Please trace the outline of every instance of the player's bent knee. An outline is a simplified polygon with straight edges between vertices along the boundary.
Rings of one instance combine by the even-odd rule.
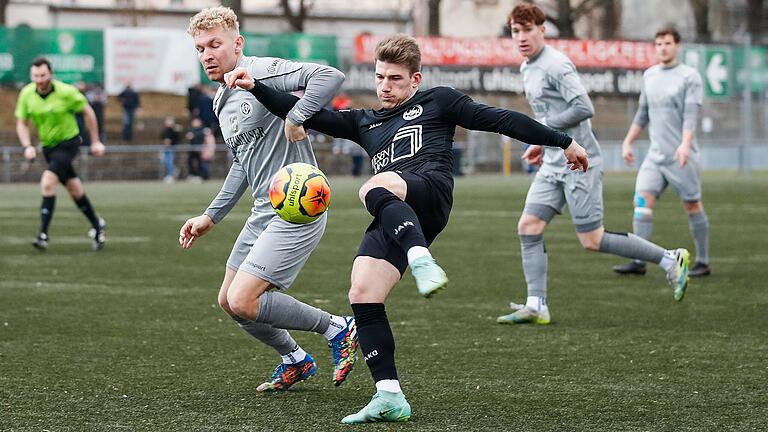
[[[542,234],[546,226],[546,222],[535,217],[528,215],[524,214],[521,218],[518,223],[518,235],[535,235]]]
[[[248,296],[238,295],[235,293],[230,292],[226,299],[226,304],[229,309],[230,315],[235,315],[250,320],[254,320],[258,319],[259,307],[258,297],[254,300]]]

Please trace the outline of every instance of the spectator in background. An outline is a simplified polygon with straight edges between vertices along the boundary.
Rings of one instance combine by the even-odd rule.
[[[123,108],[123,123],[122,138],[126,141],[132,141],[135,115],[136,110],[140,107],[140,95],[133,90],[131,84],[127,84],[124,90],[118,95],[118,99]]]
[[[201,168],[202,162],[201,155],[202,147],[204,143],[206,134],[206,129],[203,125],[202,121],[198,118],[193,118],[190,125],[190,129],[185,136],[189,143],[193,148],[189,150],[187,162],[188,168],[188,180],[193,181],[201,181]]]
[[[91,141],[90,134],[85,122],[84,114],[83,112],[75,113],[75,120],[77,124],[79,131],[79,135],[81,139],[81,146],[90,147]],[[78,82],[74,84],[75,88],[85,97],[87,90],[87,85],[83,82]],[[101,125],[99,125],[99,129],[101,132]]]
[[[88,101],[94,111],[96,116],[99,133],[100,138],[102,142],[105,142],[104,113],[108,100],[107,95],[100,83],[96,83],[87,87],[85,94]]]
[[[218,121],[213,110],[213,99],[214,91],[211,87],[201,84],[199,84],[188,89],[187,108],[191,119],[196,117],[201,120],[203,127],[210,128],[216,137],[220,136],[220,131]]]
[[[341,138],[335,138],[332,149],[334,154],[339,154],[350,155],[352,163],[351,176],[358,177],[362,175],[362,169],[364,161],[364,152],[362,148],[355,143],[349,140]],[[337,95],[331,102],[331,107],[336,111],[352,109],[352,100],[343,92]]]
[[[204,136],[203,144],[200,159],[200,176],[203,181],[208,180],[210,176],[210,163],[214,160],[216,144],[216,139],[210,128],[203,128]]]
[[[175,178],[175,149],[172,147],[180,143],[180,135],[177,129],[177,125],[174,118],[169,116],[164,121],[164,128],[161,134],[161,139],[164,146],[163,156],[163,163],[165,172],[164,181],[166,183],[172,183]]]

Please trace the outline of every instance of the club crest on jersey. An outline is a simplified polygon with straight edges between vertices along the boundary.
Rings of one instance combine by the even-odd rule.
[[[423,113],[423,109],[422,106],[417,104],[410,108],[406,111],[403,114],[403,119],[409,121],[407,120],[412,120],[417,118]]]
[[[252,109],[250,102],[246,101],[245,101],[241,103],[240,108],[240,112],[246,117],[250,116]]]

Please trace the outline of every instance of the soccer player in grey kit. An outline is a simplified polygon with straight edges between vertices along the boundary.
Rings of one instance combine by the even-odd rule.
[[[703,98],[702,76],[693,68],[680,63],[677,58],[680,47],[680,34],[673,28],[664,28],[655,33],[655,48],[659,63],[646,70],[644,74],[638,110],[623,143],[622,152],[624,160],[631,166],[634,161],[633,142],[648,125],[651,144],[648,154],[638,170],[635,188],[633,226],[635,235],[650,239],[653,227],[653,208],[656,200],[670,184],[675,189],[689,218],[689,227],[694,241],[696,254],[695,265],[688,271],[691,278],[710,275],[708,246],[709,224],[701,202],[700,156],[695,134],[699,109]],[[614,271],[621,274],[646,274],[644,262],[633,261],[627,264],[613,267]]]
[[[267,197],[271,178],[283,166],[297,161],[316,165],[316,160],[301,123],[329,102],[344,80],[344,75],[336,69],[315,64],[297,63],[275,58],[248,57],[243,55],[244,38],[239,34],[238,18],[230,8],[212,7],[201,11],[190,20],[188,32],[194,39],[199,58],[209,79],[223,83],[225,74],[238,67],[245,68],[265,84],[279,91],[305,90],[304,96],[294,106],[285,122],[269,112],[247,91],[220,86],[214,101],[214,110],[219,120],[224,138],[234,157],[233,163],[220,191],[202,215],[187,220],[180,230],[179,242],[184,249],[192,247],[197,239],[209,231],[226,216],[249,186],[255,201],[251,213],[230,254],[218,298],[219,304],[246,332],[277,351],[283,360],[276,368],[270,380],[258,386],[258,392],[283,390],[314,375],[317,367],[312,357],[295,342],[287,330],[304,330],[323,334],[328,340],[334,360],[334,385],[341,385],[356,362],[356,327],[352,317],[335,316],[299,301],[283,293],[292,283],[322,237],[326,224],[326,214],[309,224],[294,224],[283,220],[274,213]]]
[[[540,146],[530,146],[522,156],[529,163],[543,163],[530,186],[522,215],[518,223],[523,269],[527,285],[528,296],[525,304],[511,303],[513,312],[496,319],[500,324],[515,324],[524,323],[549,324],[551,319],[547,298],[547,258],[543,234],[550,221],[567,204],[580,242],[585,249],[618,255],[655,263],[665,269],[675,300],[681,300],[687,287],[687,275],[688,253],[685,249],[667,250],[633,234],[609,232],[603,226],[602,177],[602,160],[599,145],[592,131],[590,118],[594,115],[594,108],[573,64],[564,54],[545,44],[544,31],[545,14],[537,7],[530,4],[520,4],[509,13],[513,39],[526,60],[521,67],[526,97],[538,121],[570,135],[586,149],[591,163],[586,173],[563,169],[564,163],[561,152],[553,152]]]

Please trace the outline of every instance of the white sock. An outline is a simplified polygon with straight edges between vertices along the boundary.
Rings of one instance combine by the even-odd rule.
[[[673,250],[666,250],[662,259],[659,264],[665,271],[669,269],[676,264],[676,252]]]
[[[424,256],[431,256],[430,251],[425,247],[419,246],[415,246],[410,248],[407,252],[407,259],[410,266],[415,260]]]
[[[546,297],[536,296],[528,296],[526,302],[526,306],[537,311],[541,311],[542,310],[547,309]]]
[[[346,321],[343,317],[332,315],[330,315],[330,319],[328,328],[323,334],[327,340],[331,340],[347,327]]]
[[[298,363],[304,360],[307,354],[299,345],[295,345],[297,346],[289,353],[285,355],[281,355],[282,362],[285,364],[293,364]]]
[[[389,380],[380,380],[375,383],[377,390],[382,391],[393,393],[398,393],[402,392],[400,385],[398,380],[387,379]]]

